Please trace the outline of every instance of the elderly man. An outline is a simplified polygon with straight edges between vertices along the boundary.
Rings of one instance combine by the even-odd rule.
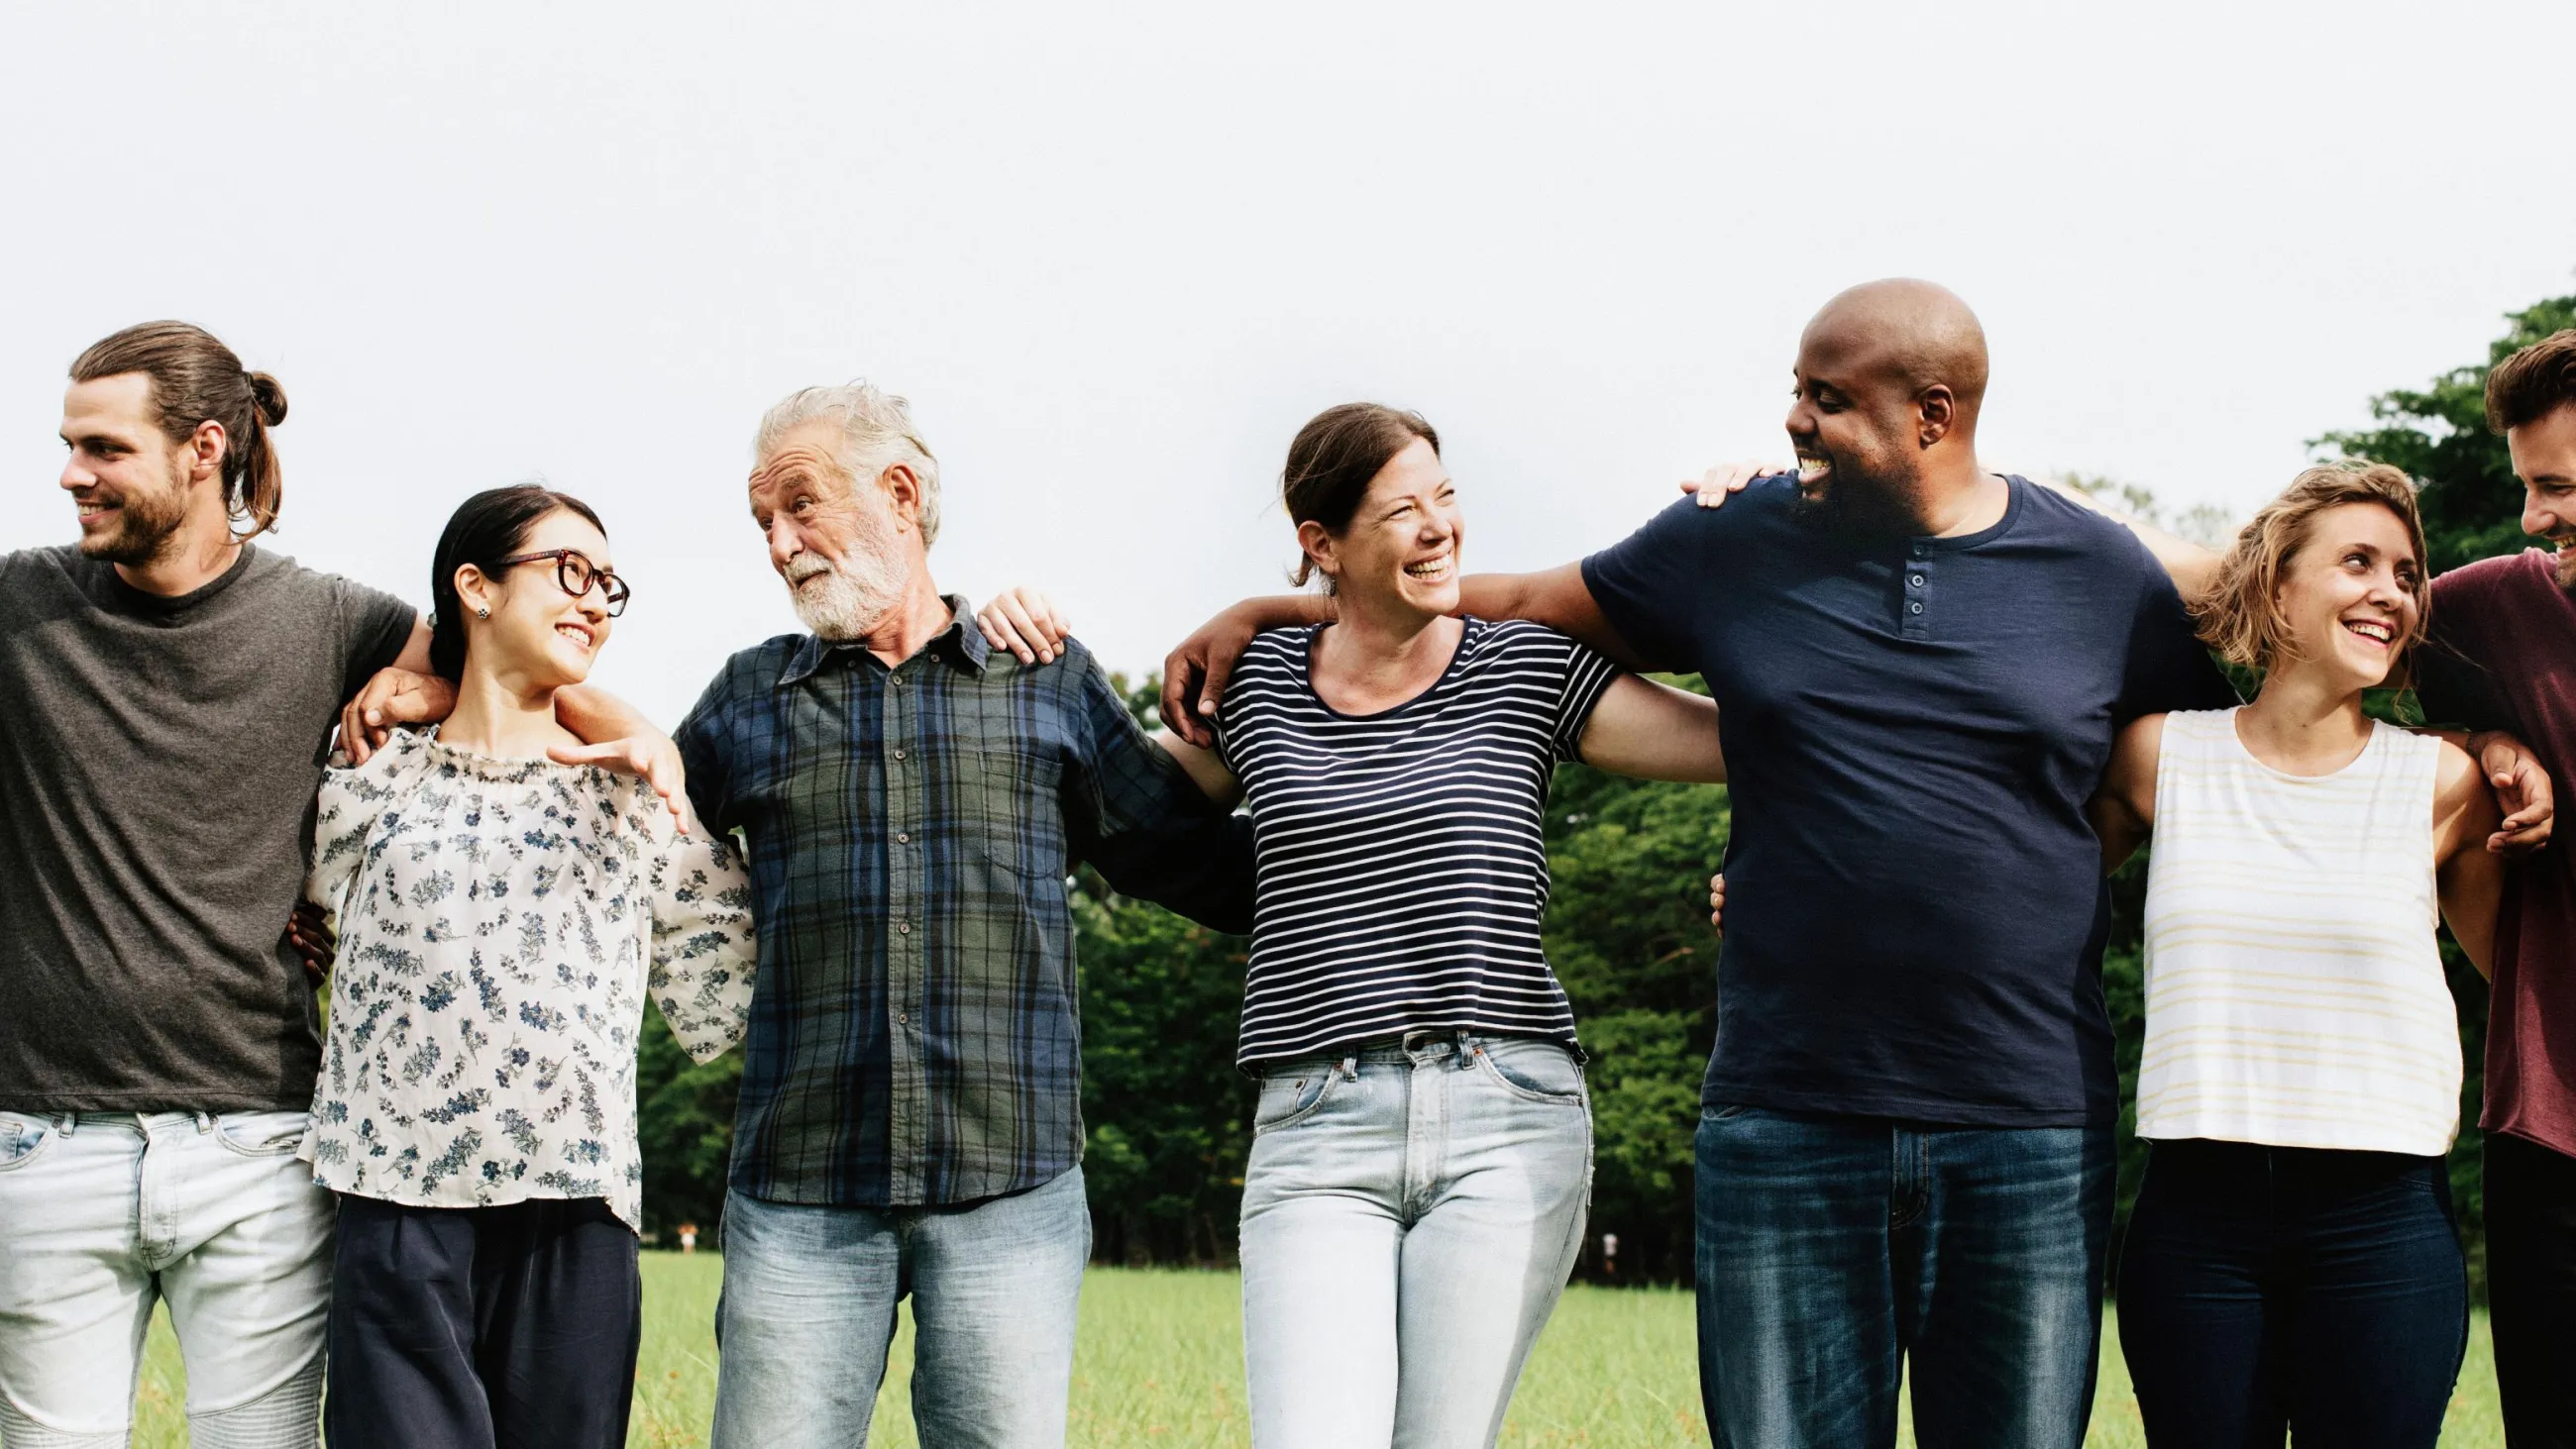
[[[677,733],[696,809],[714,829],[744,831],[752,863],[763,970],[746,1053],[727,1207],[715,1442],[719,1449],[864,1443],[901,1297],[912,1295],[917,1329],[913,1408],[924,1442],[950,1447],[1061,1444],[1080,1280],[1091,1237],[1081,1174],[1078,999],[1066,875],[1087,860],[1116,887],[1237,933],[1251,926],[1250,827],[1221,813],[1141,731],[1097,664],[1077,643],[1040,665],[988,650],[963,600],[938,593],[926,557],[940,525],[938,468],[901,399],[861,383],[799,391],[771,410],[758,431],[748,502],[809,634],[780,636],[732,657]]]

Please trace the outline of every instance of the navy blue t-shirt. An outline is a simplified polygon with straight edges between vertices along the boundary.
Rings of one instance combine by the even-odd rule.
[[[2140,714],[2234,703],[2163,569],[2125,528],[2017,477],[2001,522],[1972,536],[1868,539],[1827,532],[1802,516],[1793,481],[1761,479],[1717,511],[1683,500],[1583,566],[1583,578],[1609,621],[1651,664],[1702,674],[1718,704],[1733,809],[1726,930],[1718,975],[1718,1035],[1702,1093],[1705,1104],[1892,1117],[1934,1124],[2028,1127],[2107,1122],[2117,1111],[2112,1039],[2098,974],[2107,914],[2097,838],[2085,815],[2119,725]]]

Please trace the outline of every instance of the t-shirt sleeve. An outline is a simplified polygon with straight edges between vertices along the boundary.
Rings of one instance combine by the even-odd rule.
[[[1576,641],[1566,640],[1566,669],[1559,699],[1557,718],[1553,736],[1556,758],[1562,761],[1580,761],[1580,744],[1592,713],[1622,671],[1607,659]]]
[[[409,602],[336,575],[333,580],[342,627],[344,670],[342,698],[354,696],[371,677],[397,660],[416,629],[419,613]]]
[[[2432,583],[2428,637],[2414,650],[2412,682],[2425,723],[2434,726],[2455,726],[2476,730],[2521,728],[2501,681],[2483,661],[2495,657],[2485,630],[2490,608],[2487,569],[2474,563],[2436,578]]]
[[[2148,714],[2228,708],[2242,702],[2198,635],[2194,621],[2166,571],[2124,529],[2121,535],[2138,557],[2141,582],[2136,598],[2122,691],[2116,714],[2122,723]]]
[[[1657,665],[1684,668],[1695,658],[1691,625],[1706,609],[1704,598],[1709,585],[1708,544],[1719,514],[1685,498],[1659,513],[1626,539],[1585,559],[1581,566],[1582,579],[1608,623],[1645,659]]]

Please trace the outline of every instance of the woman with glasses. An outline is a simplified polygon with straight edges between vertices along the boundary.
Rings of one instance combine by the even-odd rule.
[[[339,1198],[324,1417],[337,1444],[622,1446],[640,1334],[640,1173],[634,1078],[643,996],[650,994],[684,1049],[703,1061],[740,1039],[751,1002],[753,947],[746,878],[728,846],[674,816],[642,779],[556,760],[578,744],[555,720],[555,691],[583,682],[628,598],[595,513],[577,500],[533,485],[478,493],[451,518],[435,553],[432,665],[457,691],[444,725],[395,737],[357,768],[331,771],[321,793],[308,898],[335,916],[340,942],[325,1062],[302,1155]]]

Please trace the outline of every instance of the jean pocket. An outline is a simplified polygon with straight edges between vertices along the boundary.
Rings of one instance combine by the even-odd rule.
[[[1702,1119],[1707,1122],[1729,1122],[1742,1118],[1755,1109],[1745,1104],[1723,1104],[1703,1107]]]
[[[26,1166],[41,1154],[57,1134],[48,1119],[0,1110],[0,1171],[7,1171]]]
[[[309,1114],[297,1112],[224,1113],[215,1117],[213,1131],[216,1138],[224,1147],[240,1155],[257,1158],[285,1157],[293,1155],[303,1142],[310,1126]]]
[[[1340,1077],[1337,1066],[1319,1061],[1309,1067],[1271,1072],[1263,1077],[1253,1125],[1255,1136],[1302,1122],[1316,1113]]]
[[[1526,1099],[1560,1105],[1583,1105],[1586,1101],[1583,1070],[1570,1053],[1554,1043],[1534,1040],[1489,1039],[1474,1048],[1480,1069],[1504,1089]]]

